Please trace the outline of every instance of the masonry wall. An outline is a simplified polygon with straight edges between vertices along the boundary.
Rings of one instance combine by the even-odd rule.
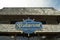
[[[42,7],[37,7],[39,8],[4,8],[0,10],[0,15],[60,15],[60,11],[57,10],[53,8],[45,7],[46,8]]]
[[[60,32],[60,24],[56,25],[42,25],[43,29],[42,27],[42,30],[37,30],[34,32]],[[23,32],[21,30],[17,30],[15,27],[15,24],[0,24],[0,32]]]

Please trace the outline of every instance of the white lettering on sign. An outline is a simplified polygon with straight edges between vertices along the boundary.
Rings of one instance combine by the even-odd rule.
[[[34,24],[24,23],[26,24],[21,23],[16,25],[19,27],[40,27],[41,24]]]

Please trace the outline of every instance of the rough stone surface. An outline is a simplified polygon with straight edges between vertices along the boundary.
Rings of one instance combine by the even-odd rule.
[[[56,25],[43,25],[43,28],[41,30],[37,30],[34,32],[60,32],[60,24]],[[15,25],[16,24],[0,24],[0,32],[23,32],[20,30],[16,30]]]
[[[6,8],[0,9],[0,15],[60,15],[60,11],[58,11],[55,9],[51,7],[38,7],[36,8]]]

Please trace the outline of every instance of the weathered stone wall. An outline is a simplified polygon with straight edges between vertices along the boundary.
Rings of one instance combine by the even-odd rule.
[[[43,28],[41,30],[37,30],[34,32],[60,32],[60,24],[56,25],[43,25]],[[0,24],[0,32],[23,32],[20,30],[16,30],[15,25],[16,24]]]
[[[0,15],[60,15],[60,11],[54,10],[56,9],[45,7],[47,8],[41,7],[43,8],[4,8],[0,10]]]

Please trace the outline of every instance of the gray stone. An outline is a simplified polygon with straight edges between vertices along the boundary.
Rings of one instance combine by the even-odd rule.
[[[60,15],[60,11],[57,10],[51,7],[43,7],[31,8],[12,8],[6,7],[8,8],[4,7],[6,8],[0,9],[0,15]]]

